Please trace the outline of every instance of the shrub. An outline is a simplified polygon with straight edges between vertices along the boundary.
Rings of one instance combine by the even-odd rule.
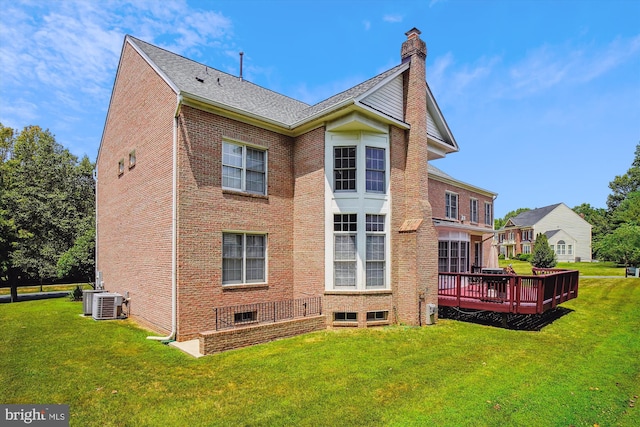
[[[525,254],[523,253],[518,255],[518,259],[522,261],[530,262],[532,257],[532,254]]]
[[[556,255],[550,247],[546,235],[539,233],[536,238],[531,258],[531,263],[533,267],[542,268],[552,268],[556,266],[557,262]]]
[[[69,293],[69,296],[72,301],[81,301],[83,296],[83,294],[82,290],[79,285],[73,290],[73,291]]]

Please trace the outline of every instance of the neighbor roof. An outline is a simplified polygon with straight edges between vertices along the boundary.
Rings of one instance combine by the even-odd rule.
[[[521,213],[516,216],[509,219],[508,222],[510,222],[515,226],[521,227],[532,226],[538,222],[561,204],[560,202],[556,204],[552,205],[527,211]]]

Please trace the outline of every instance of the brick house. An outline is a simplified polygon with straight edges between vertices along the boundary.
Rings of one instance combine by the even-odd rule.
[[[317,104],[308,105],[131,37],[125,38],[97,160],[97,269],[106,289],[126,295],[128,315],[152,329],[180,341],[195,339],[216,328],[214,308],[316,297],[322,298],[323,316],[317,327],[364,326],[392,323],[423,325],[435,321],[425,307],[437,303],[438,241],[464,241],[478,264],[483,231],[493,229],[478,212],[491,212],[494,194],[459,182],[441,172],[428,173],[427,163],[459,150],[426,82],[426,45],[414,27],[402,44],[400,64],[362,83]],[[446,194],[475,198],[479,211],[466,213],[461,205],[458,217],[451,216],[451,205],[444,206]],[[251,311],[237,314],[235,320],[251,320]]]
[[[592,248],[591,244],[592,236],[592,226],[583,218],[563,203],[559,203],[540,208],[529,210],[508,219],[504,226],[497,231],[499,252],[507,258],[512,258],[522,254],[531,254],[537,234],[545,234],[552,249],[555,253],[558,261],[563,262],[590,262],[592,257]]]
[[[490,265],[489,256],[497,256],[497,252],[492,254],[491,247],[494,242],[493,209],[493,203],[498,194],[458,180],[429,163],[428,167],[429,181],[429,198],[432,208],[433,221],[438,233],[438,272],[477,272],[482,267]],[[492,261],[497,264],[497,258]]]

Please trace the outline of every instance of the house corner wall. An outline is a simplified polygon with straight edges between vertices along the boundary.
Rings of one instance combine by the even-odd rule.
[[[325,180],[324,155],[325,145],[325,128],[321,127],[310,131],[296,138],[294,150],[294,172],[295,186],[293,206],[293,298],[304,298],[312,296],[320,296],[324,293],[325,285],[325,221],[324,217],[325,201]]]
[[[132,46],[125,42],[96,166],[98,178],[97,187],[97,270],[102,272],[106,290],[129,295],[130,301],[125,310],[131,317],[157,332],[165,334],[171,330],[172,203],[173,115],[176,104],[176,95]],[[129,165],[129,156],[133,152],[136,165]]]

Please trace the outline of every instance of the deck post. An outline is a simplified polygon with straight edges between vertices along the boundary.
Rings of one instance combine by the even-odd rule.
[[[542,276],[537,279],[537,313],[542,313],[544,301],[544,297],[546,285],[546,282],[544,276]]]
[[[459,274],[456,274],[456,284],[457,302],[457,306],[460,307],[461,295],[461,274],[457,273]]]

